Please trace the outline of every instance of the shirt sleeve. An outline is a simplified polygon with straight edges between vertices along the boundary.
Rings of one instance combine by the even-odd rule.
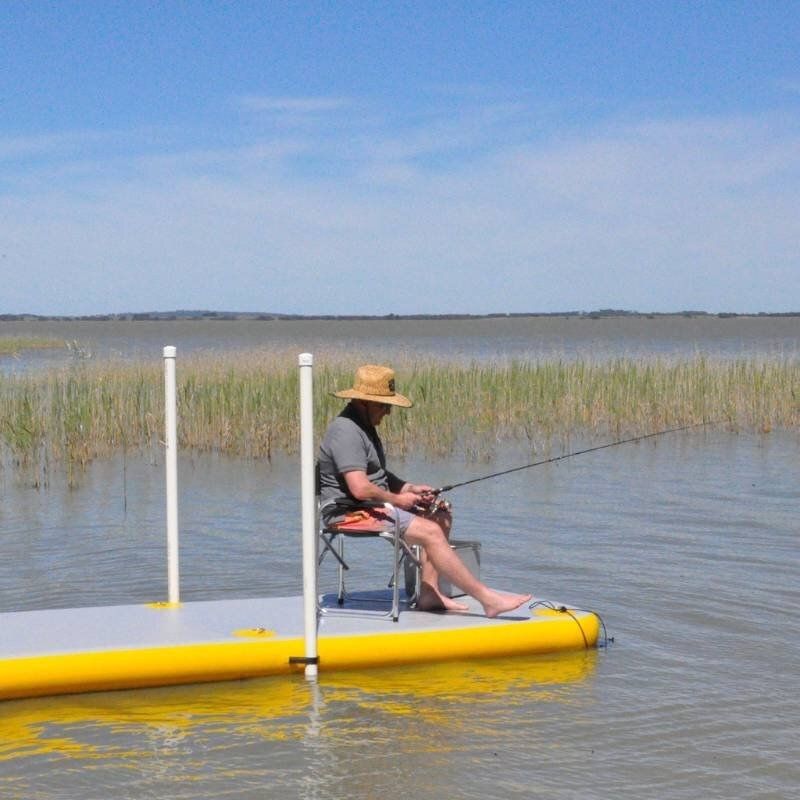
[[[330,428],[326,437],[325,448],[336,470],[339,474],[351,471],[359,471],[368,472],[367,458],[368,454],[362,433],[358,427],[348,420],[339,418]]]

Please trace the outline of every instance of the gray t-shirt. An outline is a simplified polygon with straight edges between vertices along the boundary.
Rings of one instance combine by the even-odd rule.
[[[349,471],[357,470],[365,472],[370,481],[383,489],[387,490],[399,480],[386,470],[383,446],[375,428],[362,420],[353,404],[348,404],[342,412],[330,424],[321,442],[318,459],[320,487],[320,501],[323,506],[327,501],[351,498],[343,474]]]

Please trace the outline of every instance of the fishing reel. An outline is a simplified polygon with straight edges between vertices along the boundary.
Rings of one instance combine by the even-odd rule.
[[[432,494],[429,502],[421,502],[415,507],[415,511],[426,516],[433,516],[440,513],[450,513],[452,509],[451,503],[445,498],[436,493]]]

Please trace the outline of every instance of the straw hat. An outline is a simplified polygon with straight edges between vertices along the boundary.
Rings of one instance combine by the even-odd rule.
[[[386,366],[372,365],[363,365],[357,369],[353,388],[334,392],[334,396],[347,399],[358,399],[366,401],[389,404],[408,408],[414,405],[412,401],[395,391],[395,375],[394,370]]]

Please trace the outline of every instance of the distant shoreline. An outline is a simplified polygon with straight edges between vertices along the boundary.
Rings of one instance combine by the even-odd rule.
[[[469,320],[492,319],[547,318],[572,318],[593,319],[626,317],[651,319],[658,318],[761,318],[800,317],[800,311],[743,313],[735,312],[711,312],[691,310],[675,312],[644,312],[608,309],[600,309],[593,311],[534,312],[515,312],[476,314],[460,313],[438,314],[394,314],[376,315],[354,314],[289,314],[265,312],[236,312],[201,310],[183,310],[156,312],[130,312],[110,314],[76,315],[0,314],[0,322],[73,321],[191,321],[195,320],[248,321],[351,320]]]

